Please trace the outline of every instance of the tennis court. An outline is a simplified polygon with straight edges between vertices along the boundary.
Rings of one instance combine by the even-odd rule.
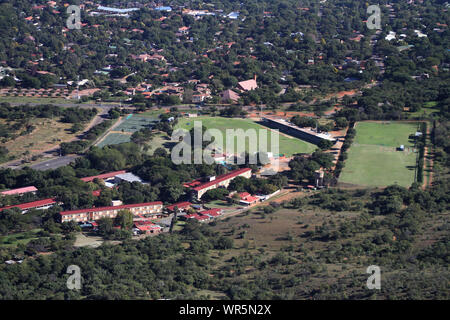
[[[114,131],[130,132],[133,133],[147,127],[152,127],[155,123],[159,121],[159,119],[150,117],[138,116],[134,115],[130,115],[126,117],[126,118],[121,124],[114,128]]]

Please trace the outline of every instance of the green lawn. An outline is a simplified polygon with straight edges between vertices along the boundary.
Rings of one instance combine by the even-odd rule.
[[[414,181],[414,170],[416,163],[416,154],[412,149],[413,143],[408,139],[409,135],[414,133],[417,128],[417,124],[411,123],[400,123],[390,122],[390,124],[363,122],[359,122],[356,127],[357,133],[353,144],[348,152],[348,158],[345,162],[345,166],[339,178],[339,182],[365,186],[385,186],[393,184],[397,184],[406,187],[410,186]],[[396,148],[402,144],[406,147],[405,151],[397,151]]]
[[[238,205],[234,204],[231,204],[226,201],[222,200],[215,200],[207,203],[207,207],[216,208],[217,208],[225,209],[230,208]]]
[[[249,129],[255,129],[258,134],[258,142],[259,140],[259,129],[266,129],[268,141],[267,142],[268,151],[271,151],[270,145],[271,143],[271,135],[269,129],[248,119],[227,118],[219,117],[199,117],[195,118],[186,118],[180,119],[175,129],[181,128],[189,130],[194,126],[194,121],[201,121],[203,126],[209,129],[217,129],[221,131],[224,137],[223,142],[224,147],[226,146],[225,142],[226,140],[225,133],[227,129],[242,129],[245,131]],[[279,153],[290,156],[296,153],[312,153],[316,148],[316,146],[296,138],[285,136],[281,134],[279,136]],[[246,139],[245,146],[245,151],[249,150],[248,138]],[[235,138],[235,149],[237,145],[237,138]],[[236,151],[240,153],[244,151],[240,149]]]
[[[14,247],[18,245],[19,244],[25,244],[25,245],[32,240],[34,240],[38,239],[37,233],[43,229],[38,228],[32,230],[9,235],[0,237],[0,247]]]
[[[158,117],[166,111],[162,110],[156,109],[158,110],[151,110],[140,113],[135,114],[134,116],[141,117],[145,117],[160,118]]]
[[[426,103],[425,103],[421,109],[420,111],[412,112],[408,112],[408,117],[412,119],[417,118],[425,118],[429,117],[436,116],[439,114],[440,110],[439,108],[436,108],[437,102],[435,101],[430,101]]]
[[[391,121],[387,121],[382,123],[368,122],[359,122],[356,126],[357,134],[354,142],[358,144],[371,145],[377,145],[394,147],[398,147],[401,145],[405,145],[405,147],[412,146],[412,144],[408,140],[409,135],[415,133],[418,127],[417,123],[396,123]]]

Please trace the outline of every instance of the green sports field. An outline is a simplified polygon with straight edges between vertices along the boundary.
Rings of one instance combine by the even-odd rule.
[[[385,123],[365,122],[360,122],[356,124],[356,136],[353,143],[348,152],[348,157],[339,179],[339,183],[346,183],[364,186],[378,186],[380,187],[395,184],[407,187],[413,183],[416,163],[416,153],[413,149],[414,145],[413,141],[409,141],[409,136],[415,133],[417,128],[417,123],[383,122]],[[400,145],[405,145],[405,151],[396,151]]]
[[[225,133],[227,129],[242,129],[245,131],[249,129],[255,129],[257,133],[261,129],[267,129],[268,142],[267,143],[268,151],[270,151],[271,138],[270,129],[258,124],[251,120],[247,119],[226,118],[220,117],[199,117],[195,118],[186,118],[180,119],[176,127],[176,129],[180,128],[190,130],[194,125],[194,121],[201,121],[203,126],[204,126],[208,129],[217,129],[221,131],[224,137],[223,144],[225,147]],[[293,137],[285,136],[281,134],[279,136],[279,153],[290,156],[296,153],[313,153],[317,147],[314,145]],[[248,139],[246,139],[245,150],[249,150]],[[244,151],[244,150],[236,150],[240,153]],[[235,139],[235,147],[237,144],[237,139]],[[259,142],[259,135],[258,140]]]

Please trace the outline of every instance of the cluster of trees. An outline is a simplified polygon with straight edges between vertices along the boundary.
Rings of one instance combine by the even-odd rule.
[[[69,142],[65,142],[60,144],[61,154],[63,155],[79,153],[86,149],[89,145],[109,128],[114,122],[113,120],[106,120],[96,125],[90,129],[83,135],[82,139],[76,140]]]
[[[237,177],[230,182],[228,189],[232,191],[243,192],[247,192],[251,194],[257,194],[255,193],[264,194],[271,194],[276,191],[286,186],[288,182],[288,180],[286,176],[279,174],[270,176],[266,179],[256,178],[248,179],[241,177]]]
[[[349,127],[343,144],[341,148],[340,154],[334,172],[334,176],[338,179],[343,169],[345,166],[345,161],[348,157],[348,153],[347,153],[356,135],[356,131],[354,128],[354,123],[352,122]]]
[[[420,125],[420,130],[417,132],[421,132],[423,134],[419,137],[413,137],[418,140],[416,140],[416,146],[419,152],[418,151],[417,164],[417,172],[416,181],[419,183],[423,183],[423,174],[424,164],[425,158],[424,160],[427,135],[427,123],[423,121]]]
[[[288,174],[290,178],[299,184],[308,183],[314,183],[315,179],[315,171],[316,171],[322,168],[326,171],[331,169],[333,166],[333,161],[334,157],[332,154],[326,153],[322,151],[315,151],[310,157],[298,156],[294,157],[289,163],[290,170]],[[324,179],[324,183],[327,184],[332,181],[333,178],[326,172]]]
[[[192,299],[197,295],[195,291],[212,287],[213,281],[209,275],[210,250],[227,250],[233,246],[233,241],[216,235],[211,229],[190,221],[181,233],[148,238],[141,241],[128,240],[121,245],[105,245],[96,249],[82,248],[77,249],[53,248],[56,254],[28,259],[27,263],[11,265],[1,264],[0,298],[5,299],[70,299],[144,299]],[[69,290],[66,285],[67,277],[67,266],[76,264],[81,268],[83,277],[81,290]],[[0,248],[1,259],[11,259],[14,255]],[[42,245],[47,246],[49,241],[39,240],[34,246]],[[27,251],[15,253],[27,257]],[[189,245],[187,250],[183,244]]]
[[[8,103],[0,103],[0,118],[10,121],[17,121],[22,119],[41,118],[60,118],[60,121],[67,123],[81,123],[89,121],[97,114],[97,110],[94,108],[64,108],[50,104],[33,106],[27,105],[12,106]]]

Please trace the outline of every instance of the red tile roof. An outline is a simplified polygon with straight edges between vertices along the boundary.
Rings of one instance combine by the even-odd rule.
[[[243,88],[242,89],[242,90],[247,91],[253,90],[257,88],[259,88],[258,87],[257,83],[255,79],[253,79],[244,81],[238,83],[239,87]]]
[[[230,179],[247,172],[252,170],[250,169],[252,168],[242,168],[244,169],[239,169],[223,175],[218,176],[215,180],[203,183],[193,188],[193,190],[198,191],[202,190],[206,188],[217,184],[223,181]]]
[[[73,210],[60,212],[60,215],[66,215],[82,213],[93,212],[103,211],[110,210],[118,210],[131,208],[149,206],[157,205],[161,205],[163,204],[160,200],[155,202],[141,203],[137,204],[133,204],[117,206],[110,206],[93,208],[83,209]]]
[[[246,198],[250,196],[250,193],[246,192],[242,192],[238,194],[242,200],[243,199]]]
[[[55,198],[49,198],[45,199],[32,202],[25,203],[16,205],[12,205],[1,208],[0,207],[0,211],[4,211],[3,210],[12,208],[16,207],[22,210],[25,210],[38,207],[47,205],[54,204],[56,203]]]
[[[237,93],[229,89],[230,90],[226,90],[221,93],[222,99],[234,101],[238,101],[240,97]]]
[[[199,217],[199,215],[197,214],[188,214],[190,215],[185,215],[186,220],[187,219]]]
[[[251,203],[255,202],[259,200],[259,198],[253,196],[249,196],[245,198],[240,201],[244,201],[250,203]]]
[[[81,178],[82,181],[87,182],[93,181],[93,180],[97,178],[100,179],[105,179],[109,178],[114,177],[117,175],[126,173],[125,169],[120,171],[118,171],[107,173],[94,176],[87,177]]]
[[[179,208],[177,209],[181,209],[186,208],[192,205],[192,203],[188,202],[178,202],[180,203],[176,203],[168,206],[166,208],[171,211],[174,211],[175,206]]]
[[[193,218],[197,220],[199,221],[202,221],[210,219],[209,217],[205,216],[197,216]]]
[[[22,194],[30,192],[34,192],[38,190],[36,187],[32,186],[29,186],[25,187],[14,189],[9,190],[1,192],[0,193],[2,195],[11,195]]]
[[[199,212],[202,215],[206,215],[217,216],[221,215],[222,209],[218,208],[214,208],[212,209],[211,209]]]
[[[136,227],[138,230],[143,231],[156,230],[161,229],[161,227],[157,225],[153,224],[149,225],[136,225]]]

